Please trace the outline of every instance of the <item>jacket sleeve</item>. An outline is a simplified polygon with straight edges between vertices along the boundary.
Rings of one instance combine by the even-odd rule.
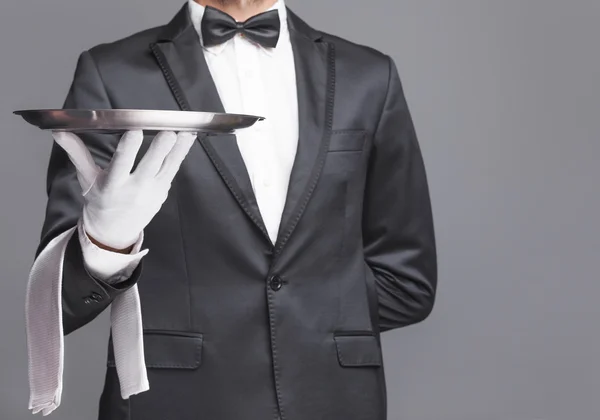
[[[430,314],[434,304],[437,280],[436,248],[432,212],[424,164],[412,121],[395,64],[389,56],[389,76],[387,93],[380,120],[374,134],[366,184],[363,214],[363,235],[367,277],[372,294],[376,295],[378,305],[376,317],[380,331],[403,327],[422,321]]]
[[[141,274],[143,262],[138,265],[129,279],[113,285],[95,278],[87,270],[83,259],[81,246],[77,231],[70,238],[65,253],[62,276],[63,282],[62,294],[63,324],[65,335],[83,326],[98,316],[112,301],[116,296],[133,286],[138,280]],[[48,199],[40,243],[36,251],[36,258],[52,239],[64,232],[76,226],[81,215],[83,204],[82,192],[77,177],[75,168],[62,148],[54,142],[52,147],[47,174],[47,189]],[[86,51],[79,57],[73,81],[64,104],[64,109],[108,109],[112,107],[95,63],[90,53]],[[116,148],[118,137],[114,135],[100,134],[81,134],[80,136],[89,149],[97,164],[103,168],[107,166]]]

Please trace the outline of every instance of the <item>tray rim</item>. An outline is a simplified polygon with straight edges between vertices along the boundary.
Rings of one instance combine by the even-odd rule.
[[[202,111],[171,110],[149,109],[120,108],[114,109],[106,108],[108,109],[97,109],[63,108],[34,108],[32,109],[21,109],[13,111],[13,114],[21,116],[25,113],[30,113],[35,112],[39,113],[46,112],[65,112],[94,113],[98,112],[105,113],[131,112],[140,113],[147,113],[158,112],[162,113],[207,114],[218,116],[245,117],[248,118],[257,119],[257,121],[261,121],[265,119],[265,117],[254,115],[222,112]]]
[[[161,131],[220,133],[232,133],[252,126],[265,118],[260,116],[245,114],[199,111],[166,110],[146,109],[113,109],[42,108],[38,109],[24,109],[12,111],[14,114],[22,118],[28,123],[43,131],[83,133],[122,133],[128,131],[143,131],[149,133],[157,133]],[[203,119],[206,121],[194,123],[194,118]],[[156,123],[148,122],[154,119],[153,114],[157,117]]]

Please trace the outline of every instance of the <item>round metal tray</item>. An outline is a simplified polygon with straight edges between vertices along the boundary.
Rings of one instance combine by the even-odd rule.
[[[21,116],[27,122],[43,130],[81,132],[119,133],[131,130],[142,130],[148,132],[170,131],[181,132],[203,132],[226,133],[249,127],[265,118],[256,116],[235,114],[202,112],[159,110],[114,109],[100,110],[70,109],[36,109],[15,111],[14,114]]]

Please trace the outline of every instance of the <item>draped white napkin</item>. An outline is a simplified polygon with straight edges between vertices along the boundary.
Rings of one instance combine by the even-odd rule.
[[[53,239],[36,258],[30,272],[26,295],[26,324],[28,355],[28,367],[30,391],[29,409],[35,414],[41,411],[44,416],[48,415],[60,405],[63,386],[64,352],[64,341],[62,311],[62,279],[64,258],[67,245],[74,232],[82,226],[80,221],[77,226],[70,229]],[[143,330],[140,300],[137,285],[117,296],[111,304],[111,327],[116,368],[120,383],[121,397],[125,399],[149,389],[143,349]]]

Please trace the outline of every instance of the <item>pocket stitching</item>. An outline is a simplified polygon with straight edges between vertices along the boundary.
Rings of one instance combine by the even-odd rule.
[[[375,335],[366,333],[361,335],[355,334],[338,334],[334,335],[334,339],[336,346],[336,350],[337,354],[340,364],[344,367],[352,367],[363,366],[380,367],[382,364],[381,355],[378,354],[376,358],[372,358],[358,362],[350,362],[343,354],[342,346],[339,341],[339,337],[370,337],[374,339],[377,346],[377,343]],[[376,349],[379,351],[379,348]]]
[[[198,341],[195,347],[196,347],[194,355],[194,364],[146,364],[146,367],[151,368],[181,368],[186,369],[194,368],[194,369],[199,367],[201,363],[201,354],[203,342],[203,338],[198,337],[194,338]]]
[[[351,129],[343,129],[339,130],[332,130],[332,139],[334,134],[353,134],[360,135],[361,139],[360,146],[350,146],[344,147],[342,144],[342,147],[337,149],[335,148],[331,148],[332,143],[330,140],[330,145],[327,152],[329,153],[350,152],[360,152],[364,150],[365,140],[367,135],[367,131],[358,129],[355,130]]]
[[[340,129],[336,130],[332,130],[332,134],[344,134],[357,133],[366,134],[367,130],[359,129]]]
[[[168,368],[191,369],[197,369],[201,364],[203,341],[203,335],[190,335],[178,334],[178,332],[173,332],[173,334],[165,333],[160,333],[151,330],[145,331],[145,335],[151,335],[168,336],[192,338],[196,341],[194,355],[194,362],[191,364],[171,364],[149,363],[145,364],[146,368]],[[113,358],[107,360],[107,367],[116,367],[116,362],[113,355]]]

